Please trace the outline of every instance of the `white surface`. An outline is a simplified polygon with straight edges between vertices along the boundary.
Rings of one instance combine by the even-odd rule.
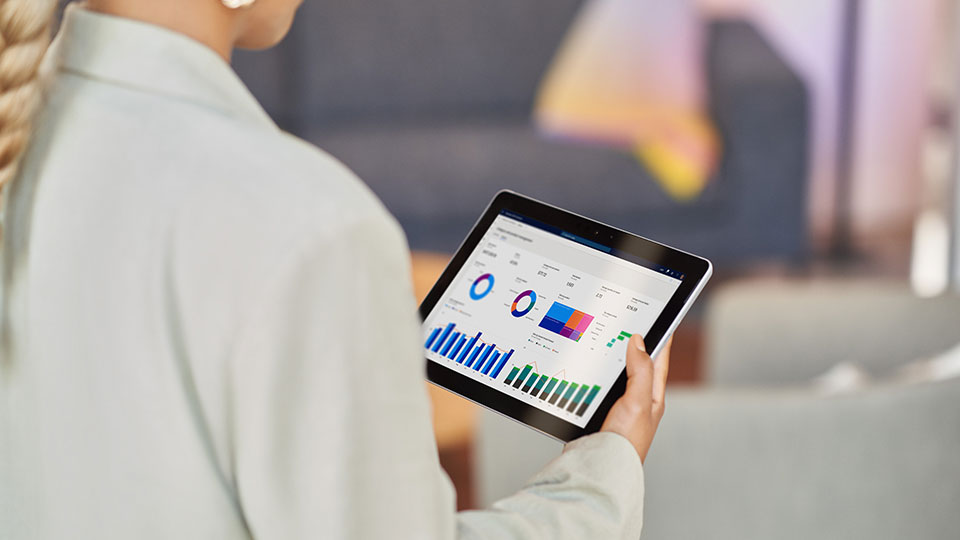
[[[854,363],[844,362],[831,367],[828,371],[814,379],[814,388],[821,393],[831,395],[850,393],[866,388],[870,381],[869,374]]]
[[[916,294],[922,297],[932,297],[946,292],[949,284],[950,231],[947,219],[939,210],[925,210],[919,214],[914,225],[910,276],[912,288]]]
[[[906,381],[919,383],[941,381],[960,377],[960,343],[949,350],[928,359],[911,363],[903,367],[899,372],[899,378]]]

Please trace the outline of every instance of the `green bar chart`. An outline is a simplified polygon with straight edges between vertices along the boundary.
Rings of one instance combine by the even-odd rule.
[[[600,386],[582,384],[561,379],[536,372],[533,365],[529,364],[523,367],[513,366],[504,380],[504,384],[520,390],[561,409],[579,416],[583,416],[589,408],[601,390]]]
[[[620,331],[619,335],[610,340],[605,347],[612,348],[617,341],[622,341],[630,339],[632,336],[632,334],[624,331]]]

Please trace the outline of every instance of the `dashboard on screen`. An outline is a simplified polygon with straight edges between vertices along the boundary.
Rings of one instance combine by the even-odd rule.
[[[423,323],[423,342],[427,359],[456,371],[476,381],[581,428],[585,426],[624,369],[627,342],[634,332],[645,336],[683,281],[684,274],[510,211],[502,209]]]

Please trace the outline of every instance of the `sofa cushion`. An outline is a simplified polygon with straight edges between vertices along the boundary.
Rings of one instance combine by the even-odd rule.
[[[299,80],[296,85],[302,112],[313,119],[343,116],[408,113],[469,108],[529,109],[541,74],[545,71],[570,22],[579,8],[580,0],[488,0],[481,2],[466,0],[419,0],[415,2],[385,2],[374,0],[353,0],[345,2],[305,2],[288,39],[299,53]]]
[[[312,131],[306,137],[346,163],[376,192],[403,225],[414,248],[453,252],[498,189],[510,189],[632,231],[670,241],[681,240],[681,234],[699,230],[709,216],[716,216],[709,208],[720,205],[722,192],[713,186],[692,206],[673,201],[660,188],[632,155],[607,148],[550,140],[541,136],[523,119],[493,121],[489,120],[431,125],[427,124],[358,126]]]
[[[712,296],[707,319],[707,374],[713,384],[725,386],[766,386],[803,384],[840,362],[855,363],[872,377],[883,378],[908,362],[933,356],[956,345],[960,340],[960,296],[949,294],[934,298],[918,298],[907,285],[894,281],[874,280],[824,279],[805,282],[752,280],[729,285]]]

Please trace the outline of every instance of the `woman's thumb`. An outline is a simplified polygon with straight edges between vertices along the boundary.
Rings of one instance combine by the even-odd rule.
[[[646,399],[651,399],[653,372],[654,369],[653,362],[646,351],[643,339],[639,334],[635,334],[628,342],[626,358],[626,367],[628,378],[627,393],[632,394],[641,393],[636,398],[646,396]]]

